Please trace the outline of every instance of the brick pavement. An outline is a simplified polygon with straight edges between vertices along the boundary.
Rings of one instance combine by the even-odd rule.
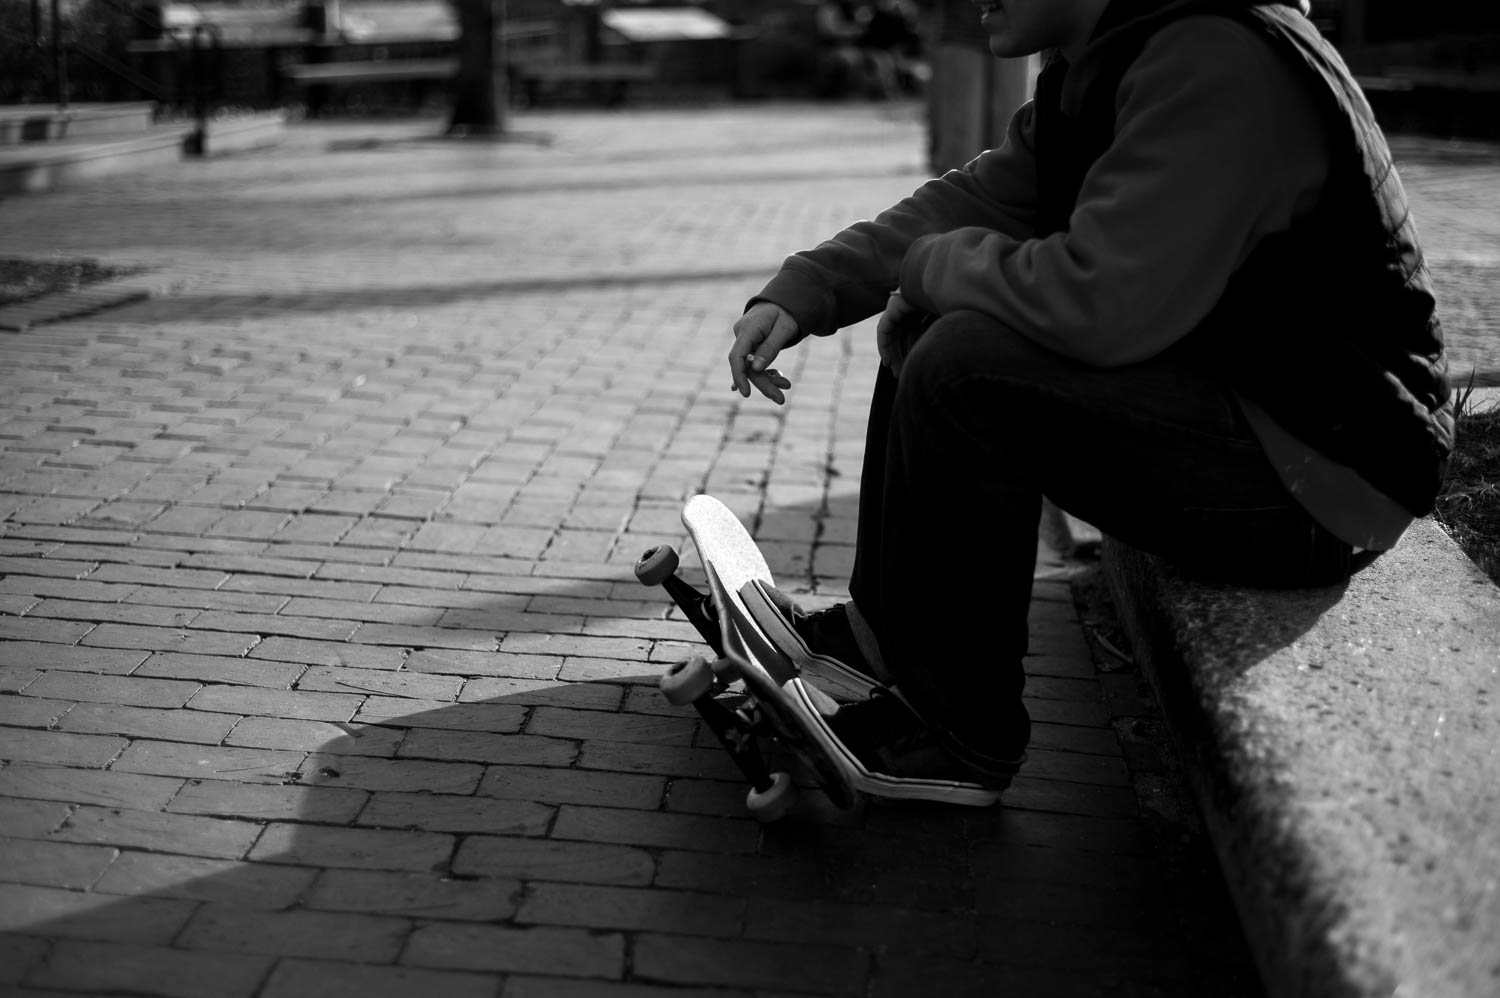
[[[876,805],[841,814],[813,795],[794,819],[764,828],[745,817],[737,775],[691,716],[660,701],[655,675],[696,647],[692,630],[631,578],[630,563],[652,543],[686,544],[676,514],[685,496],[707,489],[751,521],[782,583],[816,601],[837,599],[849,568],[864,409],[876,361],[868,328],[788,356],[794,401],[782,410],[731,395],[720,362],[729,322],[782,255],[890,202],[919,182],[920,127],[908,109],[828,107],[518,116],[515,142],[473,146],[428,140],[433,123],[325,124],[297,129],[279,152],[199,164],[0,204],[0,254],[82,254],[151,267],[170,294],[5,338],[0,448],[0,989],[28,993],[581,995],[722,994],[1253,994],[1244,956],[1175,785],[1136,676],[1087,642],[1061,560],[1044,549],[1033,610],[1033,759],[1001,807],[982,811]]]

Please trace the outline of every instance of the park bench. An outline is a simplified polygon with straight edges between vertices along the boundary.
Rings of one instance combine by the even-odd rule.
[[[1269,994],[1280,996],[1389,996],[1395,994],[1442,998],[1496,993],[1500,983],[1500,667],[1500,590],[1432,520],[1418,520],[1395,548],[1354,574],[1345,586],[1284,591],[1209,584],[1186,577],[1169,565],[1106,537],[1102,548],[1106,572],[1136,659],[1155,688]]]
[[[430,59],[366,60],[292,65],[284,68],[283,72],[286,77],[301,85],[398,81],[411,80],[447,80],[452,78],[457,68],[457,59]]]
[[[284,66],[281,71],[286,80],[305,89],[309,116],[317,117],[331,87],[375,83],[408,82],[419,87],[436,81],[449,82],[457,71],[458,61],[453,58],[427,58],[423,59],[377,59],[299,64]]]
[[[512,101],[523,107],[536,106],[546,98],[568,92],[581,93],[591,101],[613,107],[624,103],[632,85],[654,80],[658,76],[655,67],[647,64],[617,62],[577,63],[526,62],[509,66]]]

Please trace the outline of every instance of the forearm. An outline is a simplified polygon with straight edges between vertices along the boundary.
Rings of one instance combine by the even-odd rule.
[[[912,246],[919,238],[975,224],[1022,239],[1034,232],[1035,166],[1031,142],[1031,117],[1029,105],[1013,118],[1007,140],[1000,148],[983,154],[966,170],[952,171],[923,185],[914,194],[869,220],[859,221],[818,246],[789,257],[778,274],[753,301],[773,301],[794,315],[804,335],[826,335],[880,312],[899,282],[902,264]]]

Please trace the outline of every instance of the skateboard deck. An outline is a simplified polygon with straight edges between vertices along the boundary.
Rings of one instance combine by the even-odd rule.
[[[719,621],[723,655],[780,740],[812,770],[831,799],[842,808],[854,805],[857,774],[842,756],[847,754],[825,721],[837,706],[799,673],[792,661],[765,636],[743,601],[755,583],[774,585],[772,574],[760,550],[735,514],[716,498],[698,494],[685,505],[681,518],[702,560]]]
[[[948,780],[900,778],[871,771],[837,736],[829,721],[840,707],[821,687],[823,672],[814,677],[805,673],[827,661],[807,650],[765,594],[775,581],[762,553],[736,515],[712,496],[698,495],[687,502],[681,516],[702,562],[710,592],[705,596],[676,576],[677,556],[670,548],[653,548],[643,555],[635,570],[642,583],[664,586],[719,657],[714,664],[686,662],[663,677],[663,691],[674,704],[692,702],[755,787],[746,802],[761,820],[772,820],[786,812],[793,791],[787,774],[770,774],[754,748],[747,745],[757,735],[766,735],[801,760],[837,807],[852,808],[862,795],[894,799],[931,800],[982,806],[998,801],[1000,791]],[[735,680],[743,684],[746,704],[731,713],[713,698]],[[866,680],[856,695],[868,695],[873,682]]]

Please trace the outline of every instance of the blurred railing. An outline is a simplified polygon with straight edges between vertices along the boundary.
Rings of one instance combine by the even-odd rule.
[[[93,0],[96,4],[132,22],[136,34],[150,37],[169,51],[178,70],[168,82],[158,79],[117,58],[114,54],[76,38],[70,39],[60,0],[50,0],[50,23],[44,40],[39,0],[32,0],[32,45],[40,52],[45,46],[50,60],[51,96],[59,110],[67,110],[72,100],[71,63],[78,58],[130,86],[152,101],[189,111],[196,129],[187,141],[188,152],[201,153],[204,147],[207,124],[221,89],[222,33],[218,25],[207,22],[197,23],[180,33],[163,29],[160,6],[140,6],[127,0]]]

